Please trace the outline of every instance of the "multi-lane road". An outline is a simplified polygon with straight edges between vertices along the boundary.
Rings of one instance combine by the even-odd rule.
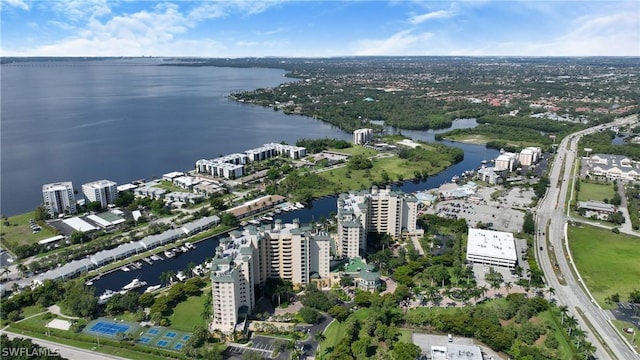
[[[545,279],[549,287],[553,288],[560,303],[569,307],[570,312],[579,322],[580,327],[587,332],[587,339],[597,347],[595,355],[597,359],[640,359],[638,355],[621,337],[611,324],[609,315],[597,305],[595,301],[587,291],[579,275],[574,275],[574,270],[570,255],[565,249],[566,231],[568,217],[566,212],[565,201],[572,182],[572,170],[577,154],[579,138],[584,135],[595,132],[608,127],[622,125],[637,122],[638,114],[624,118],[618,119],[614,122],[587,129],[570,135],[564,138],[559,145],[549,173],[550,186],[544,199],[540,202],[536,212],[536,217],[538,230],[536,251],[539,264],[545,275]],[[553,270],[557,268],[558,274]]]

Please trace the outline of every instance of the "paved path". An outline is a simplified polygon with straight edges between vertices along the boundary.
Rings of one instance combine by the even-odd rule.
[[[48,311],[58,316],[69,319],[74,320],[81,319],[78,317],[70,316],[62,314],[59,306],[54,304],[48,308]]]

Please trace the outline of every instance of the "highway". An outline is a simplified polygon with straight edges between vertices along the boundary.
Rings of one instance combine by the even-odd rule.
[[[580,131],[565,137],[558,146],[556,154],[550,169],[549,176],[550,186],[546,195],[540,202],[536,211],[537,236],[536,241],[536,254],[538,262],[544,274],[548,286],[555,289],[555,294],[561,304],[568,306],[570,313],[577,319],[582,330],[587,331],[587,338],[597,349],[594,356],[598,359],[611,359],[612,357],[623,360],[640,358],[621,337],[611,324],[608,313],[601,309],[585,288],[581,287],[582,279],[574,275],[574,270],[570,255],[565,249],[566,231],[568,216],[565,207],[565,202],[569,188],[572,184],[572,168],[577,155],[578,143],[581,136],[610,127],[633,123],[638,120],[638,114],[624,118],[617,119],[612,123],[602,125]],[[553,272],[557,262],[559,274]],[[555,255],[555,261],[551,258],[550,253]],[[589,321],[589,327],[585,320]]]

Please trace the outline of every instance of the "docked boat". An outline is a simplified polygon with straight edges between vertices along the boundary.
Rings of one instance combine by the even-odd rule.
[[[250,222],[249,223],[253,224],[254,225],[259,225],[261,224],[259,220],[253,219],[248,221]]]
[[[156,254],[150,256],[151,260],[156,261],[163,260],[165,259]]]
[[[305,207],[304,204],[300,203],[301,202],[297,202],[293,205],[298,209],[303,209]]]
[[[175,255],[172,251],[168,250],[165,250],[164,253],[165,257],[169,258],[173,258]]]
[[[153,261],[149,258],[143,258],[142,260],[149,264],[150,265],[154,264],[153,263]]]
[[[123,286],[122,290],[133,290],[144,286],[148,283],[147,282],[139,280],[138,278],[134,278],[132,281],[124,286]]]
[[[123,271],[127,272],[131,271],[129,270],[131,269],[126,266],[122,266],[120,269]]]
[[[266,215],[261,218],[261,219],[268,222],[272,222],[273,221],[273,217]]]
[[[103,294],[99,296],[98,300],[98,304],[102,305],[103,304],[104,304],[113,296],[118,292],[112,291],[114,290],[107,289]]]
[[[145,293],[153,292],[154,291],[162,287],[161,286],[161,285],[158,284],[158,285],[149,286],[145,291]]]
[[[142,268],[142,263],[138,261],[133,263],[132,262],[132,266],[139,270],[140,269]]]
[[[176,274],[176,279],[177,277],[178,281],[182,281],[181,282],[187,279],[187,276],[181,271],[180,271]]]
[[[184,246],[180,246],[179,250],[180,248],[180,252],[181,250],[184,254],[185,253],[189,251],[189,247],[188,249],[187,247],[183,245]]]
[[[188,242],[184,244],[186,245],[185,246],[190,250],[195,249],[195,245],[191,244],[193,243]]]
[[[84,283],[86,284],[84,285],[88,286],[92,286],[93,285],[93,281],[88,281]]]

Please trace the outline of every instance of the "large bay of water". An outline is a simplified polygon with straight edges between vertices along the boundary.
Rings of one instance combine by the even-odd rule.
[[[97,61],[43,63],[1,67],[1,210],[2,214],[11,215],[33,210],[41,201],[41,186],[45,183],[60,181],[73,181],[75,189],[80,189],[83,183],[105,178],[122,184],[142,177],[148,179],[171,171],[192,169],[196,160],[242,151],[270,142],[294,143],[301,138],[329,138],[351,139],[351,135],[315,119],[288,115],[265,108],[237,103],[226,98],[231,92],[273,86],[292,80],[283,77],[284,71],[269,69],[254,69],[156,66],[155,62],[138,60],[133,62]],[[199,250],[149,266],[145,263],[143,269],[130,272],[116,271],[95,282],[99,295],[107,288],[117,290],[136,276],[155,285],[163,271],[184,269],[189,262],[199,263],[212,254],[219,238],[212,238],[197,244]],[[407,182],[397,186],[407,193],[436,187],[467,170],[477,168],[482,160],[496,157],[498,152],[478,145],[444,142],[448,145],[462,148],[466,153],[463,161],[419,183]],[[277,216],[287,223],[296,217],[304,224],[325,217],[336,210],[336,197],[326,197],[312,202],[308,208]],[[402,130],[403,134],[417,140],[433,141],[437,131],[412,131]],[[474,119],[454,121],[453,128],[467,128],[477,126]]]
[[[113,180],[120,184],[143,178],[149,179],[167,172],[190,170],[198,159],[211,158],[260,146],[264,143],[285,141],[292,144],[301,138],[318,138],[325,137],[351,139],[350,135],[332,126],[312,118],[289,116],[265,108],[237,103],[226,98],[231,92],[273,86],[292,80],[283,77],[285,71],[269,69],[155,66],[157,60],[129,62],[96,61],[41,63],[18,66],[6,65],[1,66],[1,120],[0,124],[1,168],[0,212],[8,216],[33,210],[42,200],[41,187],[46,183],[71,180],[78,191],[83,183],[101,179]]]

